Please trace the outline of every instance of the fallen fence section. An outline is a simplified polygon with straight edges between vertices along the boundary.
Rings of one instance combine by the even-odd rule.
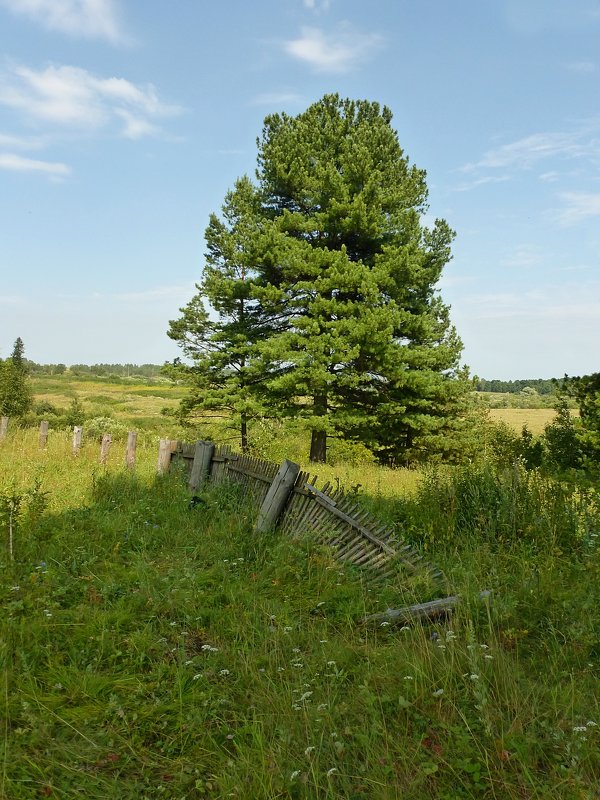
[[[172,460],[184,463],[190,475],[188,484],[192,492],[197,492],[205,483],[217,484],[228,482],[241,485],[258,514],[255,528],[257,532],[278,526],[283,533],[293,537],[311,533],[318,541],[331,547],[337,560],[367,570],[371,579],[384,580],[403,572],[409,574],[426,574],[437,583],[443,579],[443,573],[425,560],[418,550],[404,541],[393,527],[378,520],[358,503],[355,496],[327,483],[318,489],[316,477],[300,470],[299,465],[286,460],[281,466],[249,455],[235,453],[229,446],[200,441],[193,445],[163,440],[161,452],[170,454]]]

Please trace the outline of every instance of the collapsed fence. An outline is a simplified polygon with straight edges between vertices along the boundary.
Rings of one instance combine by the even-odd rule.
[[[230,483],[241,487],[245,498],[256,517],[254,527],[255,533],[277,528],[284,534],[295,538],[309,533],[316,541],[329,547],[336,560],[359,569],[364,580],[370,583],[382,583],[389,580],[418,576],[432,585],[441,587],[445,581],[442,571],[427,561],[418,549],[404,540],[394,526],[379,520],[358,502],[356,494],[327,482],[319,488],[316,477],[287,459],[281,465],[248,455],[234,452],[230,446],[204,441],[188,444],[176,440],[160,439],[157,466],[158,474],[166,473],[174,462],[184,466],[191,492],[196,493],[208,485]],[[458,598],[445,598],[430,609],[418,605],[376,616],[392,620],[406,612],[410,616],[431,617],[440,612],[444,613],[456,604]],[[131,469],[135,467],[137,432],[129,431],[124,464]],[[106,465],[112,441],[110,434],[104,434],[100,446],[100,462]],[[73,429],[72,452],[77,457],[82,444],[83,428],[76,425]],[[41,448],[46,447],[48,436],[48,422],[41,422],[39,443]],[[8,418],[1,418],[0,439],[5,438],[8,428]]]
[[[191,492],[197,492],[207,485],[227,482],[240,485],[257,516],[254,529],[258,533],[276,527],[283,533],[293,537],[309,533],[318,541],[330,547],[336,560],[360,568],[369,580],[383,581],[401,574],[426,576],[434,583],[442,582],[444,576],[440,570],[427,562],[419,551],[400,537],[394,526],[377,519],[358,502],[355,495],[327,482],[317,489],[317,477],[301,470],[299,465],[287,460],[280,465],[255,457],[234,452],[230,446],[201,441],[192,445],[162,439],[159,454],[159,471],[164,472],[173,461],[184,464],[189,475],[188,484]]]

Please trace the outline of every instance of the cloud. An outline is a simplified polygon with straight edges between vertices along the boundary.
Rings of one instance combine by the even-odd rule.
[[[100,78],[81,68],[69,66],[49,66],[39,71],[18,65],[0,75],[0,104],[18,111],[31,120],[89,130],[100,129],[118,120],[122,121],[121,134],[131,139],[159,133],[155,120],[181,113],[179,107],[163,103],[158,97],[155,88],[150,84],[140,87],[122,78]]]
[[[63,163],[55,162],[49,162],[40,160],[36,160],[9,153],[4,154],[0,153],[0,169],[22,172],[39,172],[47,174],[54,177],[65,177],[69,175],[71,171],[69,166]]]
[[[355,30],[347,24],[343,24],[337,32],[326,34],[322,29],[316,28],[304,27],[301,34],[298,38],[284,42],[283,48],[287,54],[309,65],[318,72],[338,73],[345,73],[367,60],[381,47],[383,40],[380,35],[363,33]]]
[[[538,246],[534,245],[524,244],[514,248],[504,257],[499,262],[500,266],[510,268],[516,268],[523,269],[535,267],[542,263],[543,257],[541,250]]]
[[[327,11],[331,5],[332,0],[303,0],[303,5],[308,9],[315,12],[319,13],[322,11]]]
[[[305,105],[305,98],[300,94],[293,92],[267,92],[256,95],[249,103],[255,106],[264,106],[299,105]]]
[[[25,16],[49,29],[75,36],[103,39],[115,44],[124,42],[126,38],[120,24],[116,3],[112,0],[0,0],[0,5],[16,15]]]
[[[567,70],[578,73],[587,74],[591,74],[596,72],[598,67],[596,63],[588,60],[584,60],[570,63],[565,65]]]
[[[46,143],[44,139],[40,137],[27,137],[4,134],[0,133],[0,147],[3,147],[22,150],[33,150],[40,149],[46,146]]]
[[[593,193],[573,191],[561,193],[559,197],[567,206],[557,213],[559,223],[565,226],[571,226],[591,218],[600,217],[600,193]]]
[[[469,191],[480,186],[492,183],[499,183],[507,181],[511,178],[507,175],[500,176],[484,176],[473,180],[467,183],[463,183],[453,188],[455,192],[462,192]]]

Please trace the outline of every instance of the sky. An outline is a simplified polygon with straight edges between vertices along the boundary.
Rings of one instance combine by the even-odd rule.
[[[40,363],[161,363],[180,354],[166,334],[168,323],[191,298],[202,275],[205,225],[237,178],[256,169],[256,141],[267,113],[298,114],[327,93],[380,102],[391,109],[401,145],[412,164],[426,170],[430,204],[425,222],[444,217],[456,232],[452,258],[438,287],[464,344],[463,361],[479,377],[509,379],[585,374],[599,371],[600,333],[600,0],[359,0],[220,0],[0,0],[0,357],[8,356],[18,335],[24,340],[26,357]]]

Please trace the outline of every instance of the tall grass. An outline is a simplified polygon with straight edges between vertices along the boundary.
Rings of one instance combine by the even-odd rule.
[[[0,446],[0,487],[8,480],[23,490],[39,475],[49,503],[45,513],[23,511],[16,530],[14,563],[0,553],[0,656],[2,667],[0,797],[21,800],[39,797],[148,799],[161,798],[409,798],[536,798],[593,800],[600,777],[598,694],[599,566],[594,543],[598,520],[595,498],[552,492],[539,478],[460,470],[426,475],[415,495],[385,507],[447,572],[449,587],[464,599],[451,620],[428,626],[360,625],[363,615],[420,599],[401,584],[377,591],[309,540],[288,541],[276,533],[252,534],[253,511],[231,486],[206,491],[192,510],[181,476],[154,477],[155,449],[142,453],[136,474],[127,474],[118,462],[100,470],[95,446],[74,459],[57,437],[46,454],[37,451],[37,441],[17,435]],[[477,596],[484,587],[493,591],[485,602]]]

